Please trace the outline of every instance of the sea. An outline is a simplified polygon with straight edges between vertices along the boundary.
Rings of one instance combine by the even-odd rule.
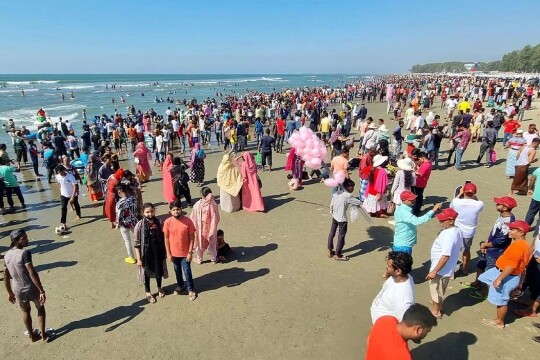
[[[36,129],[36,113],[39,108],[43,108],[54,124],[60,118],[70,121],[79,135],[84,109],[88,120],[103,114],[111,115],[117,112],[125,115],[128,106],[134,105],[136,109],[147,110],[152,108],[159,114],[163,114],[169,105],[172,109],[179,107],[173,103],[156,103],[156,98],[180,100],[196,98],[199,102],[207,98],[219,100],[218,92],[225,96],[234,94],[242,98],[249,90],[268,93],[290,89],[324,86],[337,87],[359,80],[372,78],[365,74],[225,74],[121,74],[10,74],[0,76],[0,125],[6,124],[8,119],[14,119],[17,128],[25,126],[32,131]],[[7,135],[0,130],[0,141],[5,142]],[[126,100],[121,103],[121,96]]]

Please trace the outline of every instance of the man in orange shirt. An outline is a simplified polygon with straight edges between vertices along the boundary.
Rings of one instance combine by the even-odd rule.
[[[437,319],[435,317],[427,307],[420,304],[412,304],[405,312],[400,323],[397,318],[390,316],[382,316],[374,323],[367,341],[366,360],[408,360],[412,359],[407,342],[411,340],[416,343],[420,343],[437,323]]]
[[[482,319],[483,324],[499,329],[504,329],[505,325],[505,319],[508,309],[507,305],[510,298],[510,294],[519,284],[521,275],[525,269],[531,257],[531,251],[530,246],[526,240],[526,234],[532,229],[525,221],[517,220],[516,221],[508,223],[509,233],[512,242],[496,262],[496,266],[488,270],[479,276],[479,280],[489,286],[488,301],[497,306],[496,319]]]

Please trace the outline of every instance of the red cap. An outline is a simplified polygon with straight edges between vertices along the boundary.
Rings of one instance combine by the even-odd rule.
[[[511,209],[517,207],[517,203],[515,199],[511,197],[507,196],[502,196],[504,197],[495,197],[494,200],[495,203],[498,204],[504,205]]]
[[[520,220],[516,220],[516,221],[508,223],[507,224],[510,229],[518,229],[526,233],[532,230],[529,224],[524,221]]]
[[[438,220],[443,221],[451,219],[455,220],[457,218],[458,214],[454,209],[450,208],[446,208],[436,215],[436,216]]]
[[[411,201],[416,199],[417,195],[416,195],[410,191],[406,191],[408,190],[401,192],[400,197],[401,201],[411,200],[409,201]]]
[[[469,194],[476,194],[477,192],[477,188],[475,184],[473,183],[466,183],[463,187],[463,192]]]

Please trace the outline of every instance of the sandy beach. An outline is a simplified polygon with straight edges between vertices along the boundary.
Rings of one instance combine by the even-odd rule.
[[[174,281],[171,277],[163,282],[170,295],[149,305],[136,275],[136,266],[124,263],[125,249],[119,232],[111,229],[101,214],[101,204],[91,204],[85,196],[80,197],[84,219],[74,226],[74,213],[68,213],[68,222],[73,225],[69,234],[58,236],[53,233],[60,215],[59,190],[56,184],[36,183],[27,166],[20,177],[24,182],[21,186],[28,205],[27,211],[2,217],[0,248],[3,254],[9,246],[8,234],[12,229],[23,227],[28,231],[33,260],[47,292],[47,325],[56,329],[58,337],[48,344],[32,343],[25,337],[19,306],[8,303],[6,291],[0,290],[0,349],[5,359],[173,359],[358,359],[364,356],[366,339],[371,327],[370,304],[383,284],[384,259],[392,240],[393,228],[385,219],[375,219],[371,227],[362,219],[349,225],[345,254],[352,258],[349,262],[334,261],[326,257],[326,241],[331,221],[329,210],[330,189],[314,180],[305,182],[303,190],[289,192],[284,166],[286,154],[274,154],[274,171],[260,173],[263,185],[262,191],[267,211],[263,213],[221,213],[220,228],[225,231],[225,239],[236,251],[225,264],[193,264],[192,270],[199,298],[192,303],[184,296],[173,296]],[[463,277],[450,283],[444,305],[445,315],[420,346],[411,344],[414,359],[507,359],[528,358],[535,344],[529,337],[540,334],[531,324],[530,318],[518,319],[509,311],[509,325],[502,331],[484,326],[480,319],[493,317],[496,309],[486,301],[480,302],[471,298],[458,283]],[[450,202],[455,187],[470,179],[479,187],[478,198],[486,203],[473,244],[482,240],[489,232],[497,215],[492,197],[508,195],[511,181],[505,178],[502,144],[497,145],[499,164],[488,169],[474,165],[480,145],[474,142],[464,153],[465,170],[460,172],[452,168],[433,172],[425,193],[425,208],[436,202]],[[414,276],[416,283],[416,301],[427,306],[429,298],[428,286],[424,279],[428,271],[430,248],[439,230],[438,222],[434,220],[419,228],[419,239],[414,251]],[[143,199],[158,204],[157,215],[167,216],[168,209],[162,195],[161,174],[155,167],[151,182],[145,185]],[[215,178],[222,151],[217,149],[207,149],[206,182],[215,194],[220,194]],[[366,103],[370,117],[384,119],[391,130],[397,125],[385,113],[387,103]],[[531,197],[517,196],[516,218],[523,219]],[[540,120],[537,101],[526,114],[523,126]],[[133,160],[122,161],[121,166],[133,169]],[[437,102],[433,111],[443,116],[444,111]],[[199,199],[198,188],[191,185],[192,194]],[[351,178],[358,182],[357,172],[353,171]],[[475,280],[472,272],[465,280]],[[443,148],[448,149],[448,141],[444,140]]]

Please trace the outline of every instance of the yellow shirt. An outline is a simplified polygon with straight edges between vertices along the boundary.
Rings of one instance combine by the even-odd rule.
[[[328,133],[330,129],[330,118],[328,117],[324,117],[321,121],[320,125],[321,127],[321,132]]]

